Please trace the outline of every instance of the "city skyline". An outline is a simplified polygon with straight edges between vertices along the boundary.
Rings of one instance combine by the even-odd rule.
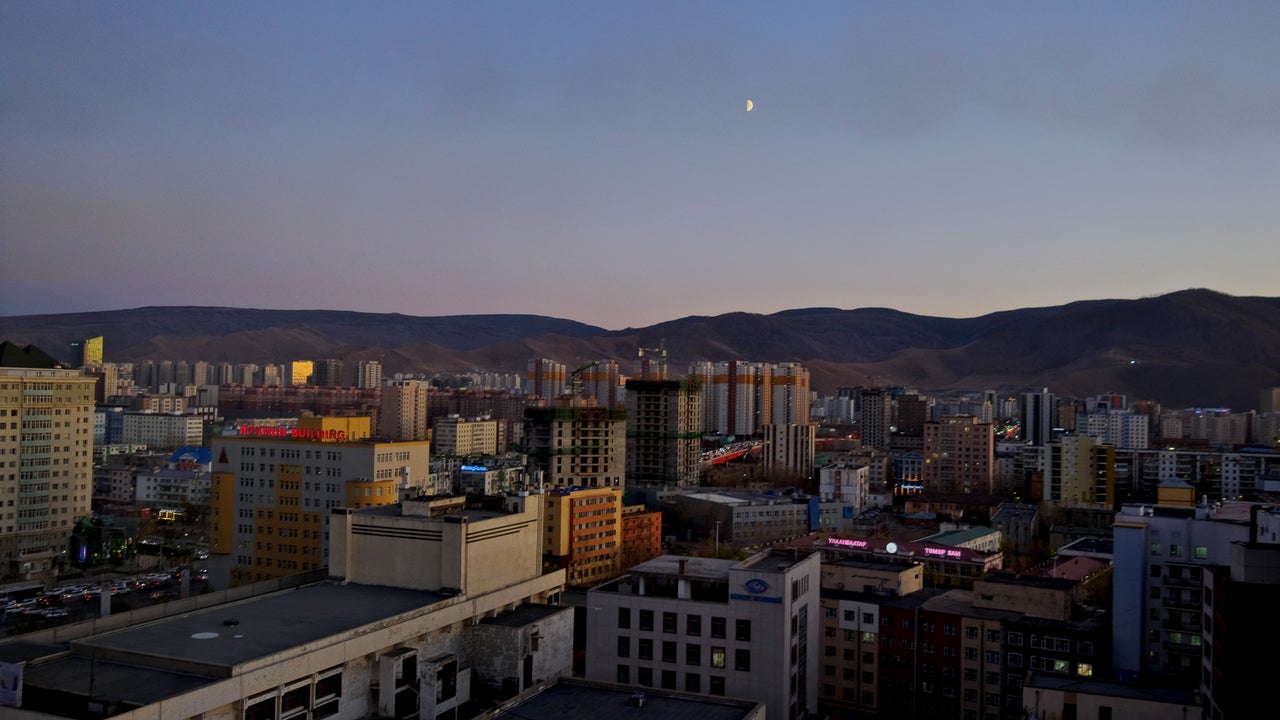
[[[1279,164],[1280,50],[1272,40],[1280,8],[1267,3],[1208,6],[1161,4],[949,7],[830,3],[789,11],[766,5],[698,3],[426,6],[394,3],[368,7],[292,3],[196,5],[0,3],[1,117],[0,237],[6,250],[0,274],[0,313],[22,315],[175,305],[393,312],[421,316],[530,312],[620,330],[688,316],[815,307],[888,307],[920,315],[962,317],[1090,299],[1142,297],[1200,286],[1239,296],[1273,295],[1280,250],[1268,231],[1280,218],[1270,196]]]

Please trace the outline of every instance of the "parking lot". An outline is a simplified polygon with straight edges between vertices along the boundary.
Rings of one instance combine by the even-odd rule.
[[[3,609],[3,634],[16,634],[57,624],[75,622],[99,617],[102,609],[102,592],[111,593],[111,612],[125,611],[176,599],[181,594],[181,569],[172,571],[151,573],[96,580],[78,579],[59,586],[47,588],[42,595],[26,600],[9,602]],[[190,592],[197,595],[207,587],[207,570],[186,569],[190,574]]]

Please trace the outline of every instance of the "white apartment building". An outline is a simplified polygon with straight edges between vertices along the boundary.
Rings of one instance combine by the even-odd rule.
[[[169,450],[184,446],[201,445],[203,441],[203,418],[199,415],[179,413],[141,412],[125,412],[122,419],[122,433],[121,442],[128,444],[142,444],[151,449]]]
[[[1090,413],[1084,417],[1083,434],[1095,438],[1099,443],[1111,445],[1124,449],[1144,449],[1148,447],[1149,419],[1147,415],[1133,413],[1123,410],[1110,410],[1106,412]]]

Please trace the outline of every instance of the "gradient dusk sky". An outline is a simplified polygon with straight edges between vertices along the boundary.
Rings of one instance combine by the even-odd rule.
[[[533,312],[619,329],[693,315],[813,307],[883,307],[953,318],[1095,298],[1131,298],[1200,286],[1238,295],[1280,294],[1280,2],[522,2],[65,2],[0,0],[0,316],[167,305],[332,309],[426,315]]]

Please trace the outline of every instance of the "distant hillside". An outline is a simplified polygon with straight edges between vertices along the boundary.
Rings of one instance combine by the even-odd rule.
[[[839,385],[902,385],[929,391],[997,389],[1005,392],[1043,385],[1061,395],[1078,396],[1111,391],[1176,406],[1255,407],[1260,388],[1280,385],[1280,298],[1234,297],[1203,289],[1137,300],[1099,300],[995,313],[976,318],[954,319],[912,315],[885,308],[791,310],[769,315],[734,313],[713,317],[688,317],[648,327],[611,331],[567,320],[527,315],[488,315],[431,317],[328,311],[289,311],[191,307],[151,308],[79,314],[0,317],[0,339],[35,346],[63,358],[71,341],[103,335],[108,359],[119,362],[174,359],[264,363],[330,357],[355,360],[381,358],[388,372],[450,372],[480,368],[497,371],[522,371],[529,357],[547,356],[572,365],[603,358],[616,358],[626,373],[633,370],[637,348],[666,343],[673,375],[681,375],[693,360],[801,361],[812,370],[814,390],[827,394]]]

